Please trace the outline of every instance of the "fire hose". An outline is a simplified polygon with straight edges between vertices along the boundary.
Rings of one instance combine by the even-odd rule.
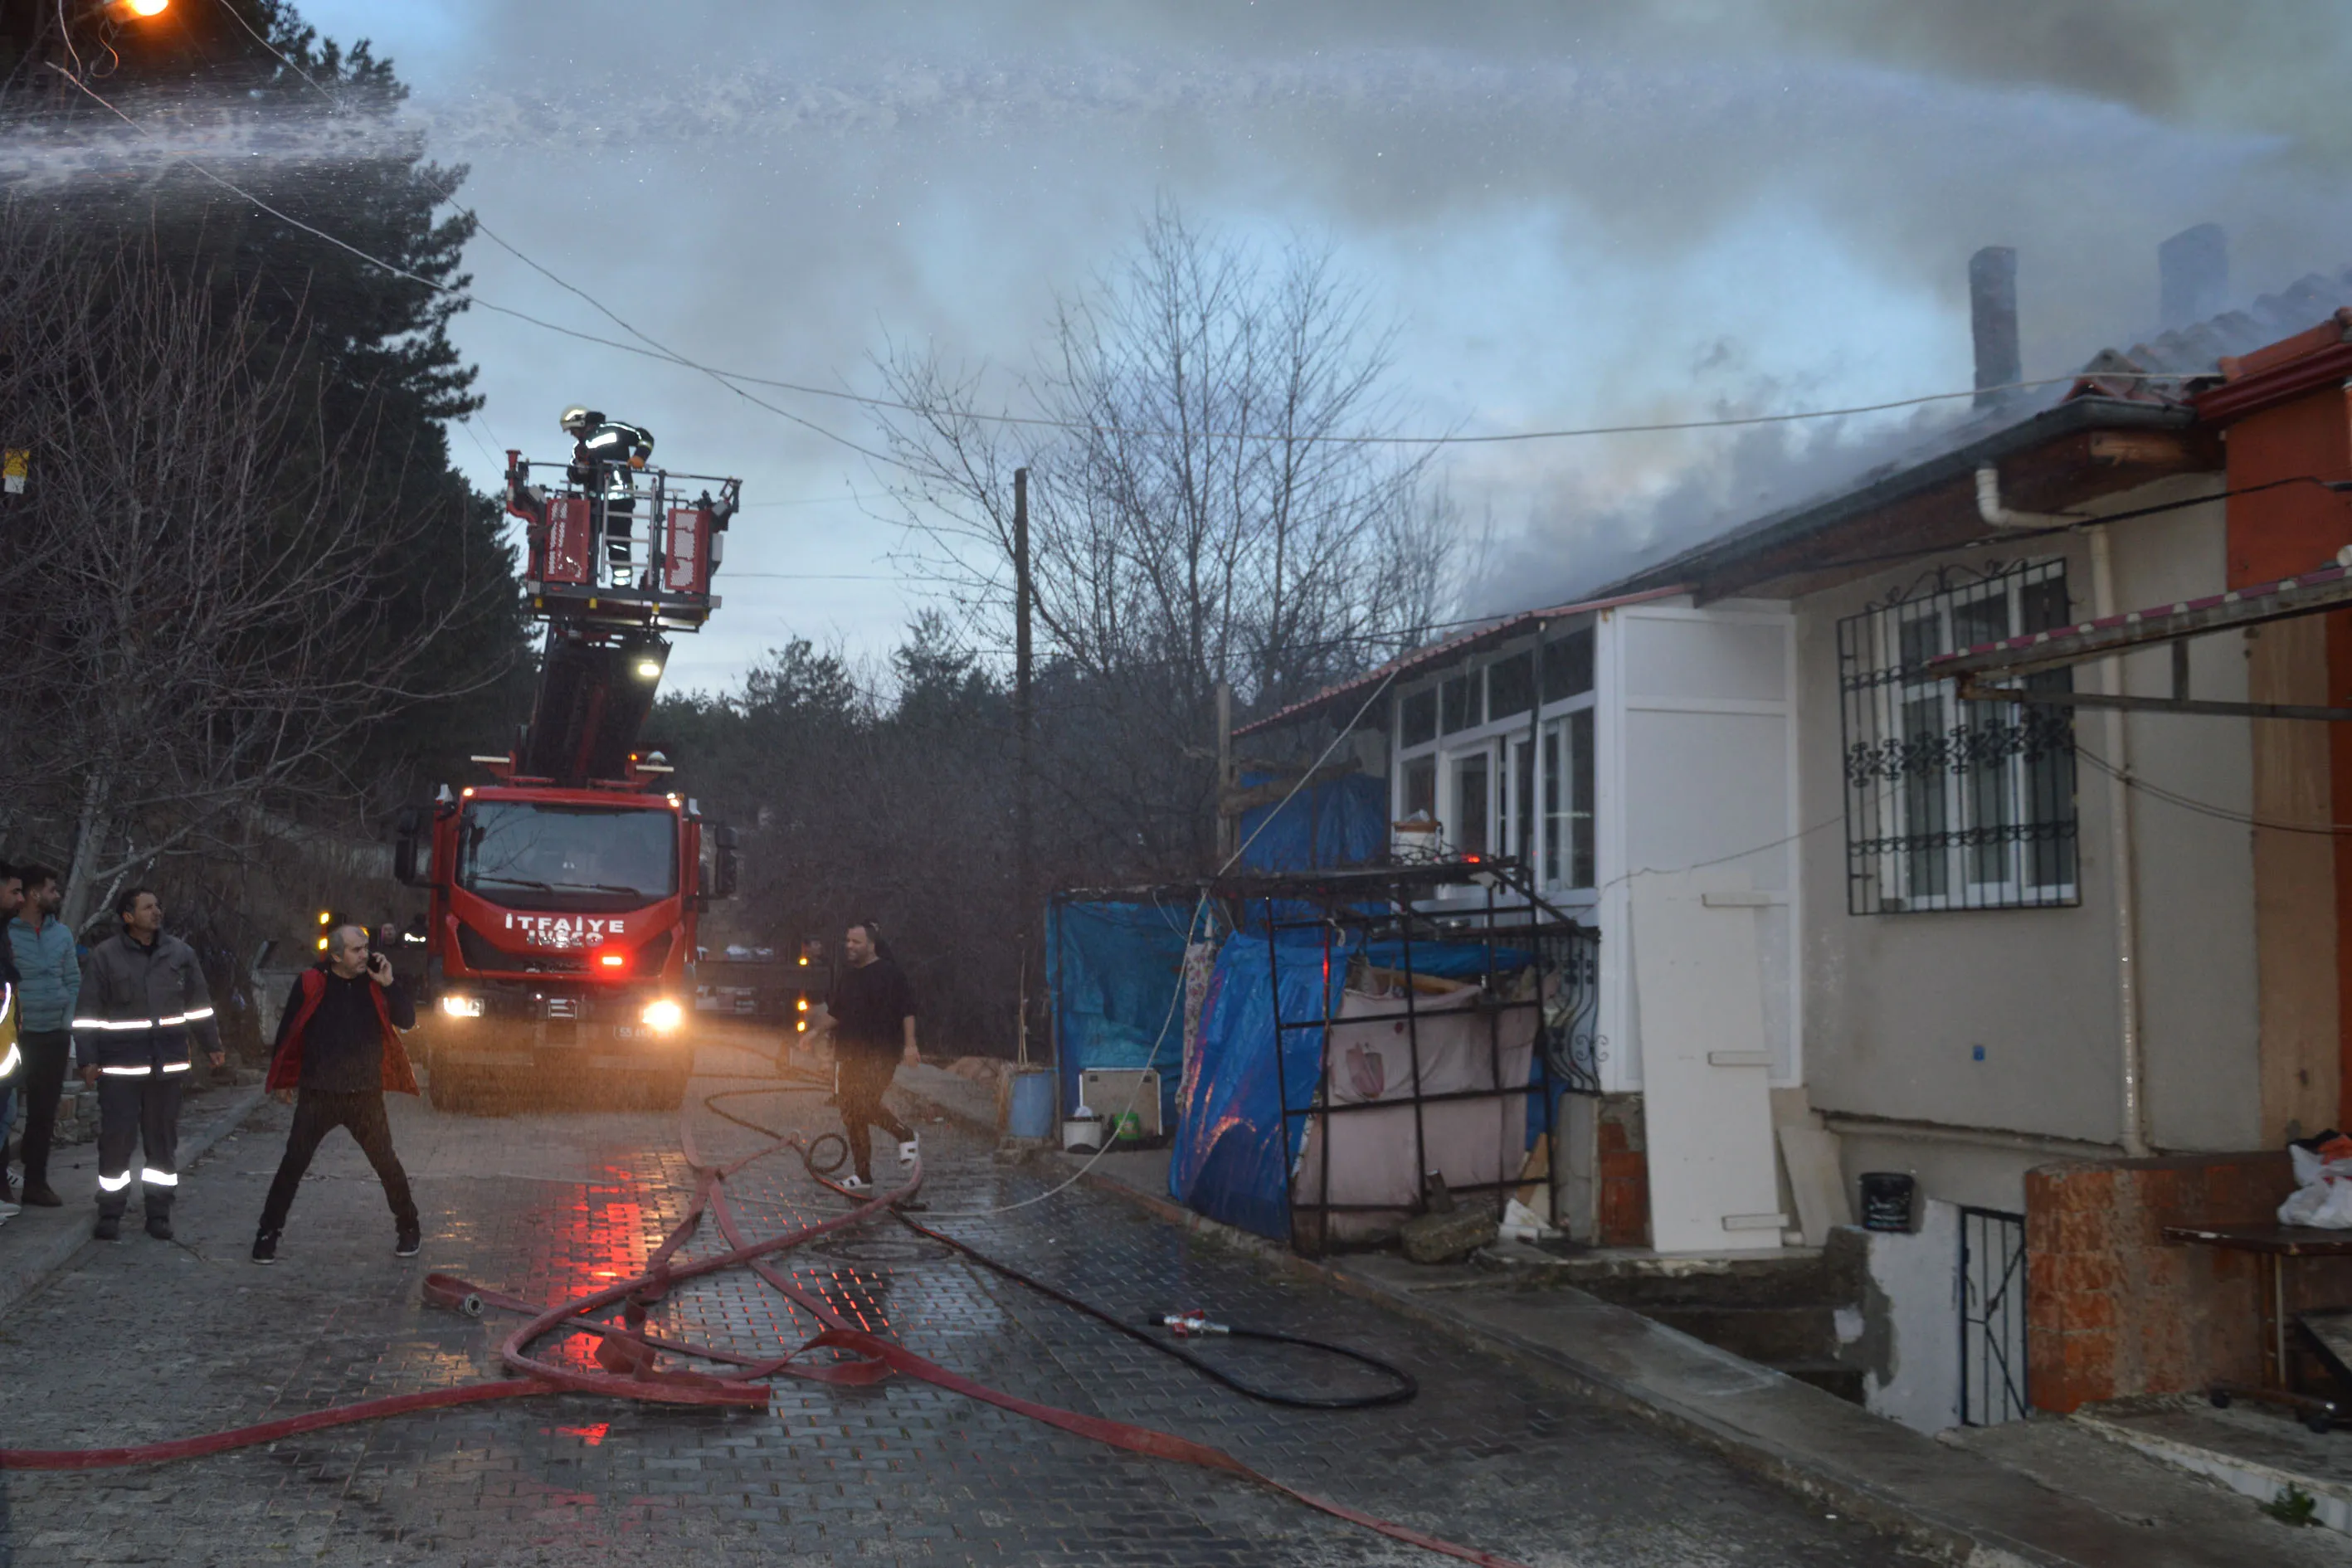
[[[342,1426],[491,1401],[570,1393],[677,1405],[765,1409],[771,1394],[763,1380],[780,1373],[838,1386],[863,1386],[899,1373],[1124,1451],[1222,1471],[1279,1493],[1318,1511],[1427,1551],[1492,1568],[1524,1568],[1510,1558],[1455,1543],[1291,1487],[1210,1446],[1168,1433],[1033,1402],[989,1387],[849,1323],[824,1300],[772,1267],[772,1257],[809,1241],[897,1212],[919,1191],[924,1174],[919,1159],[899,1188],[861,1199],[844,1214],[753,1242],[744,1237],[725,1189],[730,1176],[786,1149],[798,1153],[812,1178],[840,1196],[858,1197],[822,1174],[805,1141],[760,1129],[772,1142],[724,1165],[703,1161],[688,1118],[681,1116],[681,1142],[696,1182],[687,1210],[635,1277],[546,1308],[446,1274],[429,1274],[423,1286],[426,1303],[476,1316],[494,1309],[529,1316],[499,1347],[509,1378],[369,1400],[188,1438],[139,1446],[85,1449],[0,1449],[0,1470],[87,1470],[202,1458]],[[745,1267],[822,1325],[819,1333],[783,1355],[764,1358],[660,1337],[646,1331],[647,1309],[684,1280]],[[595,1371],[566,1366],[533,1352],[536,1343],[559,1331],[596,1335]],[[727,1250],[683,1262],[676,1256],[708,1215]],[[725,1366],[724,1373],[705,1373],[663,1366],[664,1352]],[[1026,1283],[1036,1283],[928,1227],[914,1227]],[[849,1360],[819,1363],[800,1359],[821,1348],[845,1352]],[[1038,1284],[1039,1289],[1126,1329],[1098,1310]],[[623,1307],[619,1324],[593,1319],[616,1305]],[[1390,1393],[1371,1401],[1389,1404],[1410,1394]],[[1253,1392],[1203,1367],[1243,1393]]]

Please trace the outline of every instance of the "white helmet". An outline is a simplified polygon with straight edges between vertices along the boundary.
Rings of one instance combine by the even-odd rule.
[[[578,436],[604,421],[602,415],[583,405],[572,405],[565,409],[561,417],[561,426],[568,433]]]

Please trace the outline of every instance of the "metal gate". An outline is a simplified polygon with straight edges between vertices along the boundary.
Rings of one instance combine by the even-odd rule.
[[[2024,1216],[1996,1210],[1963,1206],[1960,1212],[1960,1336],[1961,1422],[1968,1426],[1990,1426],[2022,1418],[2028,1412],[2027,1309],[2027,1267]]]

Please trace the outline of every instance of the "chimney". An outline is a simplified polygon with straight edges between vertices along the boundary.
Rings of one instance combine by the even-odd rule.
[[[1981,408],[2000,402],[2002,395],[1988,389],[2011,384],[2022,379],[2016,291],[2016,251],[2011,247],[1982,247],[1970,258],[1969,271],[1975,363],[1976,406]]]
[[[2226,236],[2220,225],[2209,222],[2188,228],[2160,243],[2158,253],[2159,274],[2159,326],[2170,331],[2210,319],[2223,311],[2228,295],[2228,259]]]

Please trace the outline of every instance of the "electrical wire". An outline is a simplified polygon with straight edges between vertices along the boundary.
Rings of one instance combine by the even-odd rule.
[[[1853,416],[2076,383],[2092,373],[2076,373],[1830,408],[1684,420],[1635,422],[1484,434],[1294,434],[1266,431],[1175,430],[961,408],[945,410],[958,418],[982,423],[1122,437],[1255,441],[1292,446],[1335,445],[1432,448],[1536,442],[1611,436],[1738,428]],[[717,367],[669,349],[489,229],[474,208],[460,209],[492,241],[642,341],[635,345],[562,325],[419,275],[278,209],[185,155],[173,155],[175,161],[265,212],[397,277],[470,304],[583,342],[690,369],[712,379],[744,400],[880,463],[896,467],[895,459],[747,392],[745,386],[757,386],[921,416],[940,411],[899,400]],[[69,72],[52,64],[67,79],[142,134],[152,132]],[[2099,372],[2098,379],[2179,382],[2197,378],[2179,372]]]
[[[2196,798],[2148,781],[2130,770],[2119,769],[2077,741],[2073,749],[2094,770],[2150,797],[2197,815],[2250,828],[2323,837],[2352,837],[2352,823],[2294,823],[2265,817]]]

